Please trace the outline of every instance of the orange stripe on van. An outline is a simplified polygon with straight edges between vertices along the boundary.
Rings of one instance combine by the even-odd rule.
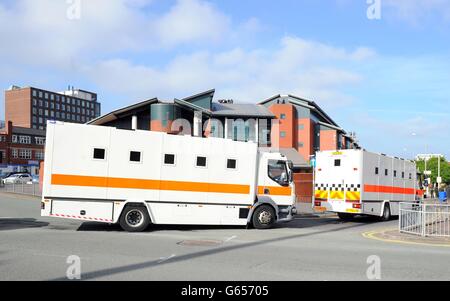
[[[292,191],[290,187],[284,187],[266,186],[259,186],[258,189],[258,195],[265,195],[284,196],[290,196],[292,193]],[[265,188],[269,190],[269,193],[267,194],[264,193]]]
[[[74,186],[91,187],[123,188],[128,189],[140,189],[157,190],[178,191],[201,192],[223,193],[238,194],[250,194],[250,185],[224,184],[208,183],[154,180],[136,179],[122,178],[100,177],[69,175],[53,174],[51,179],[52,185]]]
[[[373,193],[385,193],[402,194],[411,195],[415,194],[415,189],[413,188],[406,188],[390,186],[385,186],[371,185],[365,184],[364,187],[364,192]]]

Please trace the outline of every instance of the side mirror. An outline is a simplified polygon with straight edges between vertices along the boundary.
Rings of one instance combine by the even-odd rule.
[[[284,172],[282,173],[280,178],[282,182],[287,182],[288,180],[288,176],[286,172]]]

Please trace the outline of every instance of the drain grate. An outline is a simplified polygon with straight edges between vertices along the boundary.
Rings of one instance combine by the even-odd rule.
[[[224,241],[216,240],[185,240],[177,243],[178,245],[189,246],[217,246],[222,244],[223,242]]]

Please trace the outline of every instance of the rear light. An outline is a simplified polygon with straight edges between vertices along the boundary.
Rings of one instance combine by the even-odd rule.
[[[353,208],[356,209],[361,209],[361,204],[359,203],[355,203],[354,205],[353,203]]]
[[[316,207],[320,207],[321,206],[321,202],[319,201],[315,201],[314,204]]]

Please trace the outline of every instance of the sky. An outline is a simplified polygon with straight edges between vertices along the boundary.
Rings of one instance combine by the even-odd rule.
[[[345,130],[356,132],[360,145],[369,150],[413,159],[417,153],[440,153],[450,157],[450,0],[185,0],[0,0],[0,87],[5,90],[12,85],[38,87],[54,91],[62,91],[69,85],[96,92],[102,104],[102,113],[150,98],[171,99],[184,97],[215,88],[217,98],[234,99],[236,103],[256,103],[277,94],[292,94],[315,101]],[[0,119],[4,119],[4,94],[0,100]]]

